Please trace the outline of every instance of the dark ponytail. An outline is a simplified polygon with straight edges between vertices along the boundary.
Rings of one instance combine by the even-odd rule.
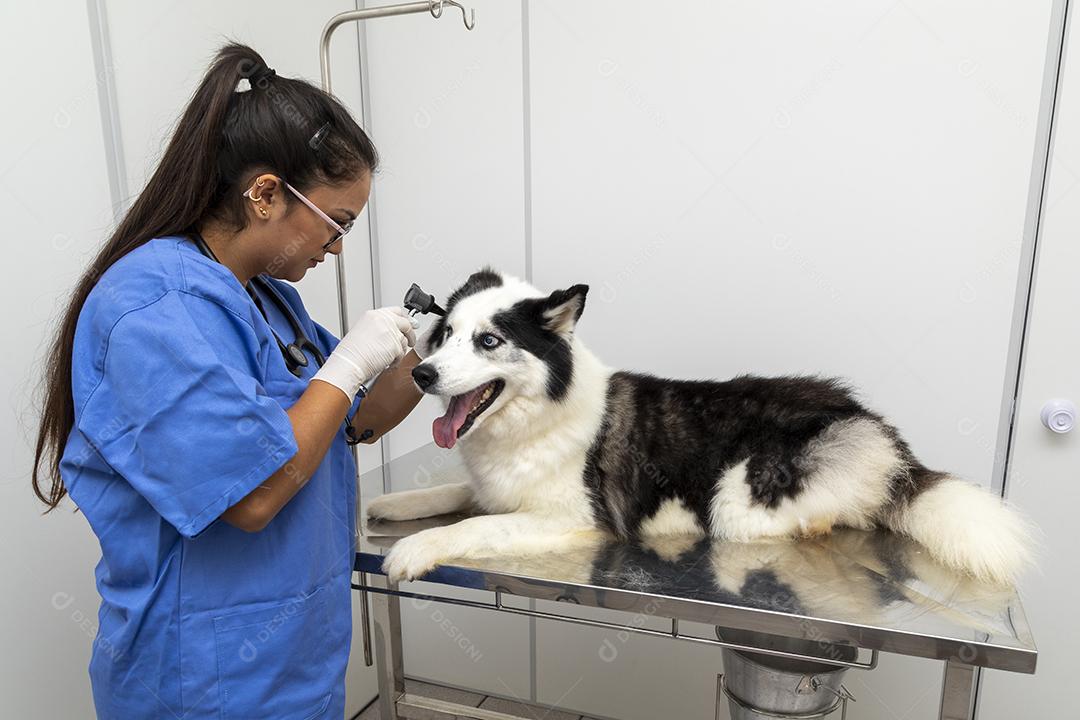
[[[335,184],[377,169],[377,153],[371,141],[339,101],[305,80],[278,77],[252,48],[234,42],[221,48],[182,115],[154,174],[74,289],[51,346],[42,383],[42,409],[32,473],[33,492],[52,510],[67,494],[59,470],[62,453],[75,418],[72,385],[72,353],[76,326],[83,304],[102,274],[122,257],[153,238],[183,233],[211,217],[240,231],[247,223],[241,192],[253,175],[265,171],[277,173],[304,193],[318,184]],[[251,89],[238,87],[244,79]]]

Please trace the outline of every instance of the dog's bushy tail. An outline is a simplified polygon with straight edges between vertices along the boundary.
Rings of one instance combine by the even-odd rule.
[[[912,471],[911,482],[905,497],[893,498],[897,502],[883,517],[885,524],[892,530],[912,538],[922,544],[936,560],[948,566],[965,572],[979,579],[1000,584],[1014,584],[1019,574],[1033,561],[1033,532],[1028,521],[996,495],[981,487],[947,474],[931,471],[917,465]]]

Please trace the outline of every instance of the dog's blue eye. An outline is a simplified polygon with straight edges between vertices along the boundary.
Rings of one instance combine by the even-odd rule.
[[[500,344],[501,340],[497,337],[489,333],[486,333],[480,336],[480,341],[483,347],[489,349],[495,348]]]

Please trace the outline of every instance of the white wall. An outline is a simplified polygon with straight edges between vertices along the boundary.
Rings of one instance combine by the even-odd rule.
[[[86,6],[82,4],[4,4],[0,10],[0,25],[8,29],[2,51],[5,97],[0,144],[0,207],[5,223],[5,278],[0,294],[8,334],[0,363],[5,411],[1,420],[5,466],[0,485],[0,519],[4,541],[0,547],[0,575],[5,589],[0,616],[0,693],[5,717],[87,717],[91,703],[87,668],[99,603],[92,570],[99,556],[96,541],[84,519],[67,504],[44,518],[40,514],[43,507],[32,494],[28,477],[37,425],[29,407],[54,317],[87,258],[111,224],[112,218]]]
[[[1037,673],[1032,677],[992,671],[984,674],[979,717],[983,720],[1002,720],[1075,715],[1076,648],[1080,643],[1080,624],[1075,615],[1079,589],[1075,548],[1079,540],[1075,509],[1080,506],[1080,431],[1058,436],[1040,424],[1040,409],[1047,400],[1064,397],[1080,405],[1080,325],[1077,321],[1077,276],[1080,269],[1080,105],[1080,32],[1072,14],[1056,119],[1056,136],[1050,160],[1050,178],[1022,368],[1022,387],[1017,410],[1012,455],[1006,489],[1009,499],[1024,509],[1042,532],[1039,568],[1025,575],[1021,584],[1025,608],[1039,651]]]
[[[612,364],[685,377],[726,377],[744,371],[763,373],[818,372],[846,376],[898,424],[925,462],[988,484],[993,457],[974,437],[957,431],[965,419],[994,439],[1048,27],[1048,3],[876,3],[784,4],[682,3],[678,12],[653,13],[649,4],[533,2],[532,18],[534,279],[545,288],[590,282],[594,289],[580,332]]]

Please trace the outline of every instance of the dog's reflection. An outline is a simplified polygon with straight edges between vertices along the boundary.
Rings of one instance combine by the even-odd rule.
[[[891,627],[964,627],[991,634],[1009,633],[1008,612],[1014,593],[996,585],[984,583],[950,569],[935,561],[918,543],[892,533],[842,529],[829,534],[794,541],[787,539],[741,542],[721,541],[697,535],[657,536],[635,542],[621,542],[600,531],[581,533],[573,544],[548,555],[509,556],[454,561],[453,565],[571,584],[618,589],[760,609],[808,617]],[[419,529],[417,521],[370,526],[391,535],[406,535]],[[372,544],[390,547],[394,538],[368,537]],[[438,524],[438,517],[423,522]]]
[[[990,633],[1007,632],[1004,620],[1013,592],[959,574],[932,559],[917,543],[891,533],[841,530],[828,535],[798,541],[782,540],[743,543],[718,541],[694,536],[655,537],[636,543],[609,543],[598,549],[593,567],[592,584],[729,604],[817,618],[826,618],[871,625],[945,621]]]

